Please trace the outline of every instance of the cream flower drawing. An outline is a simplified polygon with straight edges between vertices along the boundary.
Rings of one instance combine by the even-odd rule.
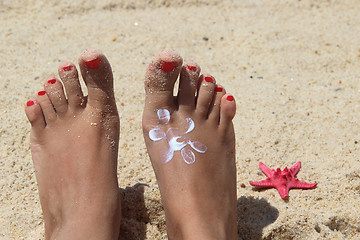
[[[189,138],[187,134],[193,131],[195,127],[194,121],[190,118],[186,118],[185,129],[181,131],[179,128],[169,128],[165,133],[158,125],[149,131],[149,138],[153,141],[166,141],[168,144],[168,148],[165,153],[163,157],[163,163],[166,163],[172,160],[175,151],[181,151],[182,159],[188,164],[193,164],[195,161],[195,153],[192,151],[194,150],[199,153],[205,153],[207,149],[205,145],[197,141],[193,141]],[[170,112],[165,109],[159,109],[157,112],[158,117],[161,125],[165,125],[169,123],[170,119]]]

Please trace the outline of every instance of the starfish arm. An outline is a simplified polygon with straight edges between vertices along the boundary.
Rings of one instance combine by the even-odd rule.
[[[278,191],[281,197],[281,198],[286,199],[290,198],[289,197],[289,188],[284,186],[276,186],[276,188]]]
[[[301,167],[301,162],[299,161],[294,165],[289,169],[289,170],[292,176],[295,176],[297,174]]]
[[[249,181],[250,185],[257,187],[264,188],[270,188],[274,187],[273,183],[268,179],[264,179],[266,180],[256,181]]]
[[[275,170],[273,170],[269,168],[264,164],[261,162],[259,162],[259,166],[260,168],[266,176],[270,178],[271,176],[272,178],[273,172]]]
[[[316,187],[317,185],[317,183],[309,183],[301,181],[297,179],[295,179],[290,185],[289,183],[290,188],[297,189],[312,189]]]

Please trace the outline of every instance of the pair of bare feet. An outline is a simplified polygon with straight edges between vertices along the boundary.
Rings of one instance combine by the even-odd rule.
[[[145,141],[158,182],[166,215],[167,230],[169,239],[236,239],[236,188],[235,139],[232,121],[235,114],[235,102],[233,97],[225,92],[224,88],[216,83],[213,77],[206,74],[200,75],[200,67],[195,63],[183,63],[181,57],[175,52],[165,51],[158,54],[149,65],[145,78],[145,86],[146,96],[143,117],[143,129]],[[88,90],[88,96],[84,96],[80,86],[78,73],[74,64],[67,62],[61,64],[58,71],[61,81],[54,77],[49,78],[35,97],[27,102],[25,110],[31,125],[31,148],[45,224],[46,239],[120,239],[121,204],[117,176],[117,164],[119,133],[119,119],[114,96],[112,71],[109,62],[101,52],[93,50],[83,52],[79,59],[79,68]],[[179,90],[177,96],[173,96],[174,85],[179,77]]]

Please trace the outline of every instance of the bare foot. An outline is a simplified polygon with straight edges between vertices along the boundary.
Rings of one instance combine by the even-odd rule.
[[[225,92],[223,88],[215,83],[215,79],[211,76],[206,74],[199,76],[200,68],[196,63],[189,63],[182,65],[182,59],[176,52],[164,51],[154,58],[148,67],[145,79],[145,86],[146,96],[143,117],[143,129],[145,141],[158,182],[166,215],[167,229],[169,239],[237,239],[236,206],[236,177],[235,154],[235,138],[232,122],[236,109],[234,98]],[[180,72],[179,90],[177,97],[173,96],[174,83],[178,77]]]
[[[83,78],[88,88],[88,97],[84,97],[80,87],[77,70],[74,64],[68,62],[61,64],[58,71],[66,91],[67,99],[60,81],[54,77],[47,80],[44,85],[44,90],[39,91],[33,99],[28,101],[25,110],[31,125],[31,145],[32,157],[36,173],[42,209],[44,215],[46,239],[117,239],[119,234],[121,213],[119,192],[117,178],[117,159],[119,135],[119,119],[114,97],[112,72],[109,62],[101,52],[90,50],[83,53],[79,59],[79,64]]]

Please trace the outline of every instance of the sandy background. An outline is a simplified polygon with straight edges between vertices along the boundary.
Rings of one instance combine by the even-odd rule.
[[[238,198],[239,239],[360,239],[360,127],[358,123],[360,116],[360,2],[355,0],[333,1],[285,1],[151,0],[143,1],[87,0],[79,1],[1,0],[0,5],[0,134],[0,239],[43,239],[43,224],[35,177],[29,149],[29,127],[23,109],[26,100],[41,88],[46,77],[57,72],[57,67],[63,60],[75,61],[85,48],[99,48],[106,54],[112,64],[115,78],[115,91],[121,119],[121,134],[119,158],[119,180],[124,198],[124,216],[121,232],[125,239],[166,239],[164,213],[161,207],[159,192],[142,137],[141,116],[144,101],[143,78],[146,65],[157,52],[166,48],[176,50],[187,60],[194,60],[200,64],[204,73],[211,73],[237,98],[238,110],[234,121],[237,140]],[[289,202],[282,200],[275,189],[256,191],[249,185],[248,180],[258,181],[265,178],[258,168],[259,160],[272,168],[291,166],[298,161],[303,162],[298,179],[319,184],[315,190],[291,190]]]

